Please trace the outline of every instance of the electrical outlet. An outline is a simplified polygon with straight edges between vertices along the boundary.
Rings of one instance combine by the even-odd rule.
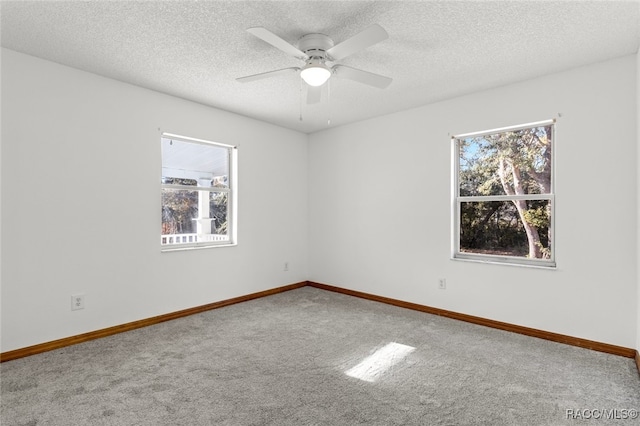
[[[287,261],[284,262],[283,271],[289,271],[289,262]]]
[[[83,294],[73,294],[75,295],[71,295],[71,310],[77,310],[84,309],[85,305],[85,295]]]
[[[446,279],[444,278],[439,278],[438,282],[439,288],[440,289],[446,289]]]

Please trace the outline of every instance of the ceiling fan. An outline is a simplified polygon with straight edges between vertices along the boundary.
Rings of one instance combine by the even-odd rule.
[[[305,35],[299,39],[296,47],[263,27],[253,27],[246,30],[251,34],[279,49],[284,52],[305,62],[303,67],[291,67],[237,78],[237,81],[244,83],[294,72],[298,72],[307,85],[307,103],[316,103],[320,101],[321,95],[321,88],[331,76],[353,80],[371,86],[384,89],[392,82],[391,78],[343,65],[335,62],[369,47],[388,38],[387,32],[379,24],[374,24],[352,37],[335,45],[332,39],[327,35],[315,33]]]

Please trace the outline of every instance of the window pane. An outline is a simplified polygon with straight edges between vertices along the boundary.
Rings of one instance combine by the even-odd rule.
[[[197,232],[196,223],[193,219],[198,217],[198,191],[192,190],[179,190],[162,188],[162,235],[175,234],[192,234]]]
[[[550,230],[551,204],[550,200],[513,200],[515,201],[460,202],[460,253],[469,253],[544,259],[551,259],[551,234]]]
[[[164,184],[196,185],[201,186],[228,187],[229,171],[229,148],[205,143],[192,142],[169,138],[162,138],[162,179]]]
[[[162,245],[183,244],[191,244],[207,242],[229,241],[228,206],[229,193],[192,190],[162,188],[162,236],[161,241]],[[200,216],[200,205],[208,206]]]
[[[551,194],[551,172],[552,126],[549,125],[462,139],[457,140],[459,152],[459,184],[460,196],[512,195],[517,194]]]
[[[209,195],[210,217],[214,219],[211,224],[211,232],[215,234],[228,236],[228,199],[229,193],[225,192],[210,192]]]

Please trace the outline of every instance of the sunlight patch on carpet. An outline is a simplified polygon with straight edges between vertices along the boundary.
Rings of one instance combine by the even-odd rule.
[[[374,382],[389,369],[398,363],[416,348],[406,345],[400,344],[395,342],[391,342],[378,350],[366,358],[358,364],[345,372],[346,375],[368,382]]]

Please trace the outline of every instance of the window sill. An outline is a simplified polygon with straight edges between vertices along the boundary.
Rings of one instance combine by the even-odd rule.
[[[224,243],[226,244],[204,245],[194,245],[172,246],[170,247],[162,246],[160,251],[164,253],[167,252],[183,251],[194,250],[208,249],[215,248],[230,247],[237,246],[237,243]]]
[[[556,262],[552,262],[550,261],[542,263],[543,262],[538,263],[520,262],[507,258],[503,258],[495,257],[497,258],[485,257],[463,257],[453,256],[450,260],[467,262],[488,264],[506,266],[520,267],[536,269],[551,270],[558,270]]]

